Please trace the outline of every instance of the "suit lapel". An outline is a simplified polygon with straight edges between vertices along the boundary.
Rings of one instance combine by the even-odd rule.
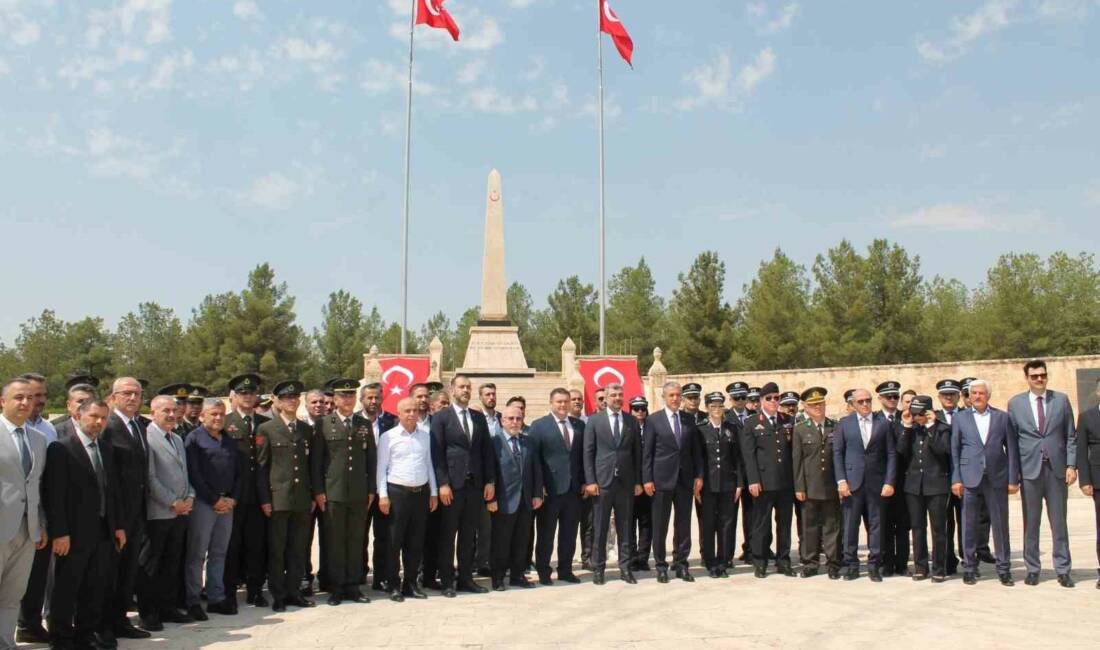
[[[66,441],[70,448],[70,452],[76,457],[77,461],[95,481],[95,474],[94,467],[89,456],[89,452],[85,449],[81,440],[74,430],[73,435]]]

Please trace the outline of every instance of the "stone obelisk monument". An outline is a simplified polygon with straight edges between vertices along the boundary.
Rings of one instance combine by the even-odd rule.
[[[490,172],[488,179],[480,310],[478,324],[470,328],[470,337],[463,365],[457,372],[474,376],[533,376],[535,371],[527,366],[518,335],[518,328],[512,325],[507,312],[507,287],[504,270],[503,202],[500,173],[495,169]]]

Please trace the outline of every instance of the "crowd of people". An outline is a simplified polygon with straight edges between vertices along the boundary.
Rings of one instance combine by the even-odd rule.
[[[860,579],[859,533],[866,528],[866,576],[875,583],[891,575],[942,583],[961,569],[964,584],[976,584],[982,563],[993,563],[999,583],[1011,587],[1008,495],[1022,492],[1025,584],[1039,584],[1039,528],[1046,507],[1058,584],[1073,588],[1066,518],[1068,490],[1076,483],[1094,502],[1100,527],[1100,410],[1090,407],[1076,422],[1067,395],[1047,388],[1047,365],[1035,359],[1022,368],[1029,389],[1010,399],[1006,412],[990,406],[991,382],[978,378],[939,380],[937,400],[886,380],[877,386],[878,411],[870,390],[856,387],[845,394],[846,413],[834,420],[825,413],[825,388],[781,392],[773,381],[757,388],[740,381],[705,396],[699,384],[669,382],[660,388],[663,406],[651,413],[643,396],[627,400],[618,383],[601,389],[589,415],[580,391],[554,388],[548,413],[529,421],[522,395],[498,408],[495,385],[474,383],[459,373],[448,384],[415,384],[392,414],[382,411],[382,386],[342,377],[310,391],[297,380],[280,381],[263,395],[264,380],[252,372],[231,378],[229,403],[185,382],[164,387],[146,404],[146,388],[137,378],[119,377],[101,394],[96,377],[77,375],[67,381],[67,416],[45,420],[46,378],[32,373],[6,381],[0,393],[0,649],[22,642],[47,642],[54,648],[117,648],[117,638],[147,638],[165,625],[238,614],[240,587],[247,605],[261,608],[314,607],[317,593],[331,606],[370,601],[365,585],[396,603],[437,590],[443,597],[581,581],[573,569],[580,540],[580,566],[604,585],[609,549],[617,545],[618,579],[634,585],[635,573],[655,571],[657,583],[696,580],[689,566],[695,512],[702,568],[711,579],[727,578],[736,560],[752,565],[757,579],[774,572],[810,578],[824,569],[830,579]],[[316,534],[320,561],[311,563]],[[736,544],[740,510],[742,545]]]

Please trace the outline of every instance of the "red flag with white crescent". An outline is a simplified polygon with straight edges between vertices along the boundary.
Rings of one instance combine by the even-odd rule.
[[[587,415],[593,413],[597,406],[595,394],[598,389],[617,383],[622,385],[624,389],[624,409],[633,397],[644,396],[644,389],[635,360],[609,359],[580,359],[579,370],[581,375],[585,382],[585,406]]]
[[[633,42],[625,27],[610,6],[608,0],[600,0],[600,31],[610,35],[619,53],[626,62],[632,67]]]
[[[383,394],[382,409],[386,412],[396,415],[398,402],[402,399],[409,396],[411,385],[426,382],[429,374],[430,359],[426,358],[383,358],[378,361],[382,369],[381,381],[383,388]]]
[[[449,13],[443,7],[445,0],[417,0],[417,11],[416,24],[426,24],[433,28],[446,29],[455,41],[459,41],[460,29]]]

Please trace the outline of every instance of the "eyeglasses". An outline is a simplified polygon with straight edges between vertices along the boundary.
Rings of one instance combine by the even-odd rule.
[[[1043,373],[1030,374],[1027,376],[1031,379],[1035,379],[1038,380],[1042,379],[1044,380],[1048,377],[1047,373],[1043,372]]]
[[[521,421],[524,419],[520,416],[504,416],[503,415],[502,420],[509,421]]]
[[[776,402],[780,399],[778,395],[769,395],[769,396],[762,397],[763,401],[772,402]]]
[[[868,405],[872,403],[872,399],[866,398],[868,399],[864,399],[854,400],[855,405],[856,404],[865,405]]]

